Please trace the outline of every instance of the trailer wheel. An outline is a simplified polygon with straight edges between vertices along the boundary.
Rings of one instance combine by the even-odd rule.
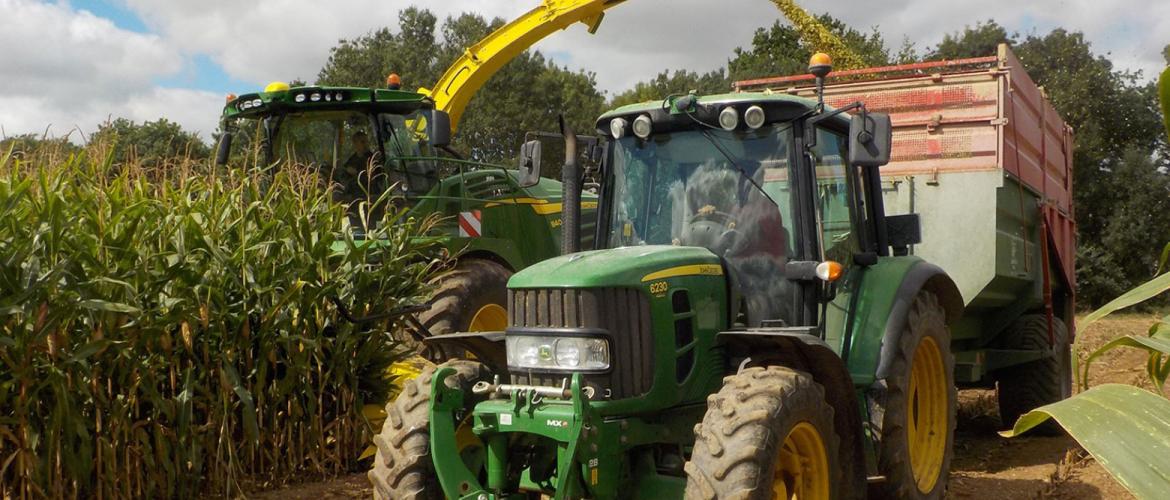
[[[783,367],[749,367],[737,375],[726,377],[722,389],[708,398],[708,408],[702,422],[695,427],[696,440],[691,458],[684,467],[688,477],[685,493],[686,499],[705,499],[726,498],[749,499],[789,498],[818,500],[836,498],[839,486],[839,438],[834,430],[833,409],[826,401],[823,387],[814,381],[811,375]]]
[[[412,500],[442,500],[444,496],[437,482],[431,456],[429,431],[430,427],[429,416],[432,379],[439,367],[452,367],[457,373],[447,379],[448,387],[462,389],[466,395],[469,409],[480,400],[473,396],[471,390],[476,381],[490,381],[490,372],[482,363],[464,360],[452,360],[441,365],[427,368],[416,378],[405,383],[401,394],[386,406],[387,417],[380,432],[373,440],[377,450],[372,469],[367,473],[375,499]],[[457,439],[466,440],[460,444],[460,453],[469,456],[474,446],[483,447],[475,439],[468,425],[461,425],[457,432]]]
[[[469,258],[460,261],[452,272],[441,277],[430,309],[420,315],[420,320],[432,336],[460,332],[485,331],[502,331],[507,327],[506,286],[512,272],[503,266],[490,260]],[[427,345],[422,351],[423,356],[432,362],[439,363],[453,358],[464,357],[466,353],[437,345]]]
[[[1072,382],[1071,365],[1071,349],[1069,343],[1067,326],[1059,318],[1053,318],[1053,330],[1055,343],[1050,345],[1049,341],[1047,317],[1043,315],[1025,315],[1016,320],[1003,335],[1003,339],[998,345],[1005,349],[1038,350],[1053,352],[1053,356],[1020,365],[1005,368],[993,373],[997,383],[997,394],[1001,419],[1004,426],[1011,427],[1020,416],[1035,408],[1066,399],[1071,395]],[[1063,429],[1054,421],[1050,420],[1033,429],[1033,433],[1054,436],[1063,434]]]
[[[953,376],[954,362],[950,349],[950,338],[944,311],[933,293],[921,290],[916,297],[901,335],[888,377],[879,383],[885,384],[884,399],[878,406],[881,411],[871,412],[878,437],[878,471],[886,478],[885,487],[887,495],[892,498],[941,498],[945,492],[953,451],[957,395]]]

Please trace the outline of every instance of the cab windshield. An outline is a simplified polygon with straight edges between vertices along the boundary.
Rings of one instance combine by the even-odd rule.
[[[234,146],[256,153],[256,161],[279,166],[294,165],[313,169],[332,182],[339,198],[346,201],[378,198],[390,186],[398,186],[406,195],[423,195],[438,182],[434,160],[420,130],[423,119],[420,112],[407,115],[383,113],[376,115],[365,112],[344,110],[282,113],[260,118],[241,119],[237,125]]]
[[[792,128],[790,124],[773,124],[752,131],[688,130],[657,134],[645,139],[627,137],[611,143],[608,161],[610,176],[609,225],[603,237],[609,246],[666,245],[703,247],[724,258],[746,296],[749,323],[788,318],[793,297],[790,282],[782,278],[784,266],[792,252],[792,204],[788,181]]]

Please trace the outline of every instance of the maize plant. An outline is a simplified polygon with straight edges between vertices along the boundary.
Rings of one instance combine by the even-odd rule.
[[[92,147],[89,152],[50,162],[47,155],[26,155],[21,159],[0,151],[0,498],[87,497],[91,498],[229,496],[285,481],[297,474],[334,474],[351,470],[371,434],[360,408],[384,398],[386,368],[395,360],[394,319],[357,324],[343,320],[339,307],[367,317],[425,301],[429,276],[442,264],[416,243],[435,221],[404,220],[404,210],[387,209],[380,224],[362,230],[366,237],[355,242],[346,207],[334,201],[329,187],[310,170],[289,168],[266,172],[245,168],[219,170],[189,161],[152,169],[114,164]]]

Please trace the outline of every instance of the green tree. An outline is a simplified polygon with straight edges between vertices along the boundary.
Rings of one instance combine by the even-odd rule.
[[[70,142],[67,137],[50,138],[32,133],[27,133],[0,139],[0,157],[11,153],[15,157],[27,159],[30,155],[50,153],[60,156],[66,156],[79,152],[80,148]]]
[[[501,68],[473,98],[462,118],[453,146],[478,160],[494,162],[511,162],[527,131],[556,131],[558,115],[563,114],[578,133],[590,133],[593,128],[593,121],[603,110],[604,98],[597,89],[593,73],[566,70],[546,58],[538,51],[526,51]],[[446,19],[441,27],[442,41],[437,41],[435,16],[426,9],[409,8],[400,12],[398,31],[385,28],[351,40],[341,40],[318,75],[318,84],[339,85],[381,86],[388,72],[398,72],[407,86],[428,87],[438,80],[444,70],[468,47],[504,25],[505,21],[498,18],[489,21],[478,15],[469,13]],[[549,154],[550,164],[556,165],[555,157]]]
[[[809,58],[817,49],[809,45],[791,25],[778,21],[770,27],[756,29],[750,49],[737,48],[728,63],[728,73],[732,81],[772,76],[799,74],[807,72]],[[891,63],[891,56],[877,28],[866,34],[827,14],[816,16],[817,21],[844,42],[845,46],[860,57],[866,66],[880,66]]]
[[[963,31],[947,34],[937,46],[927,54],[927,60],[949,60],[994,55],[1000,43],[1016,44],[1017,35],[1013,34],[1009,35],[1005,29],[993,20],[977,22],[974,27],[970,26],[965,27]]]
[[[378,87],[383,85],[389,72],[400,74],[406,86],[428,86],[437,80],[442,70],[438,67],[440,46],[435,38],[436,16],[429,11],[411,7],[400,12],[397,34],[389,28],[382,28],[353,39],[342,39],[331,49],[329,58],[317,77],[317,84],[324,85]]]
[[[646,101],[661,100],[672,94],[682,94],[694,91],[699,94],[711,94],[724,93],[730,91],[730,82],[723,68],[701,74],[685,70],[666,71],[659,73],[654,79],[637,83],[634,88],[625,91],[614,96],[609,106],[614,107]]]
[[[111,147],[112,161],[118,164],[135,163],[144,167],[155,167],[179,158],[196,159],[200,160],[209,157],[210,149],[196,134],[182,130],[181,126],[164,118],[139,124],[124,118],[119,118],[112,121],[99,125],[98,131],[91,136],[87,145],[91,147]]]

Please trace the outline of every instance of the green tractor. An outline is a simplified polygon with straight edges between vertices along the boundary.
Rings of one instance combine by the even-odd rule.
[[[904,251],[918,241],[915,216],[885,216],[879,168],[891,157],[890,116],[866,111],[860,102],[831,111],[818,101],[776,93],[737,93],[711,96],[680,95],[615,109],[596,120],[598,132],[608,137],[602,167],[595,249],[549,259],[515,274],[508,283],[506,331],[458,334],[431,341],[456,345],[475,355],[425,371],[389,406],[370,477],[377,498],[515,499],[520,498],[859,498],[872,486],[899,498],[940,498],[945,489],[952,455],[956,402],[950,329],[964,311],[961,294],[944,270]],[[566,132],[566,176],[578,175],[571,130]],[[566,221],[573,218],[579,192],[565,186]],[[566,223],[565,239],[571,250],[576,228]],[[821,81],[829,69],[826,61],[812,68]]]
[[[251,155],[251,164],[284,166],[293,165],[316,170],[335,184],[335,196],[352,207],[352,225],[358,232],[380,218],[389,188],[410,206],[407,216],[420,220],[436,213],[443,217],[433,237],[450,255],[458,256],[454,270],[442,276],[435,296],[419,318],[422,327],[410,330],[414,337],[402,340],[418,342],[425,336],[456,332],[501,330],[506,327],[506,284],[512,273],[560,253],[561,185],[556,181],[539,177],[539,140],[524,144],[521,169],[466,160],[450,148],[451,120],[426,94],[401,90],[394,74],[387,88],[363,88],[308,86],[292,88],[278,81],[270,85],[262,92],[229,97],[223,113],[217,162],[221,164],[241,155]],[[425,352],[432,361],[446,361],[450,354],[434,348]],[[591,214],[596,204],[595,198],[583,202]]]

